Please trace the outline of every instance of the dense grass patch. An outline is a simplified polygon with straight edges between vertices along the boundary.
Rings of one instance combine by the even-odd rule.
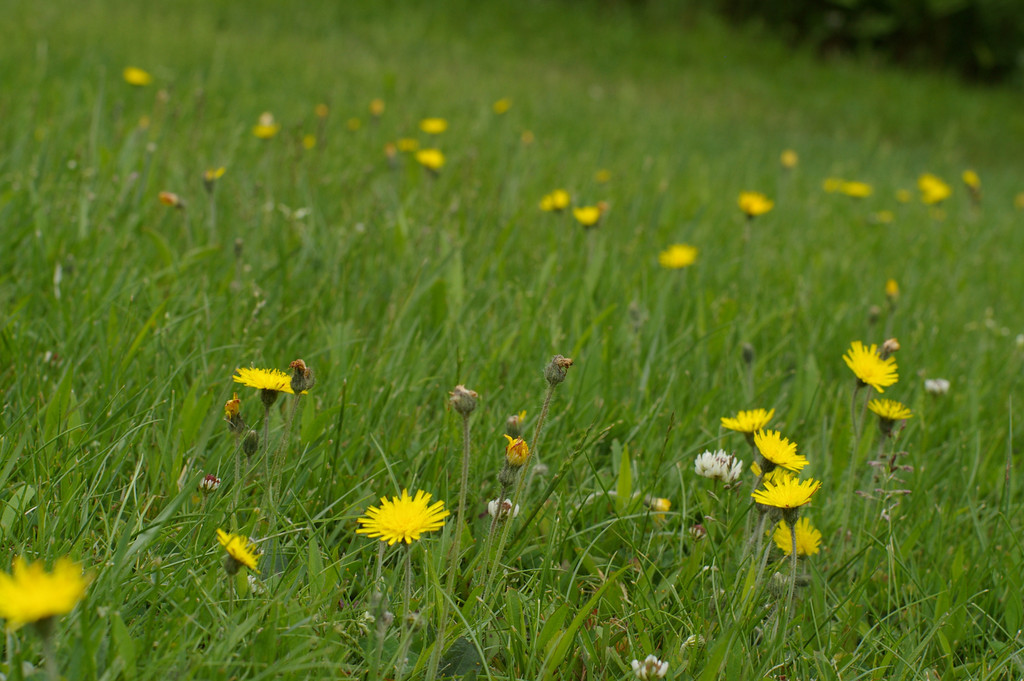
[[[73,557],[91,576],[84,600],[57,627],[57,665],[70,678],[424,678],[442,621],[449,670],[493,678],[632,678],[631,662],[653,653],[669,663],[668,678],[1014,678],[1021,672],[1021,487],[1016,472],[1017,390],[1024,350],[1019,192],[1024,126],[1013,91],[974,91],[938,76],[908,76],[849,61],[822,65],[753,33],[734,32],[699,13],[666,16],[538,2],[520,5],[311,3],[293,9],[262,1],[244,4],[12,3],[0,109],[0,290],[5,310],[0,322],[0,563]],[[751,447],[719,419],[755,407],[776,409],[772,423],[811,461],[802,475],[824,483],[805,514],[823,534],[820,553],[800,559],[792,608],[787,606],[791,563],[753,528]],[[357,518],[403,489],[428,491],[453,512],[443,531],[386,551],[379,581],[377,541],[357,534]],[[900,381],[884,393],[915,412],[893,442],[882,437],[850,372],[841,359],[853,340],[877,343],[897,337]],[[506,538],[489,540],[488,502],[499,494],[507,416],[523,411],[531,456]],[[237,367],[287,368],[301,356],[318,380],[298,405],[286,394],[270,408],[268,438],[259,393],[231,381]],[[258,578],[227,577],[216,528],[255,538],[261,551]],[[3,669],[8,678],[42,673],[44,646],[28,627],[6,637]],[[223,404],[237,391],[261,446],[235,477],[237,442],[225,425]],[[743,481],[729,490],[694,473],[695,456],[721,447],[744,460]],[[463,418],[447,404],[457,383],[480,393],[470,422],[468,487],[460,489]],[[574,206],[607,204],[596,228],[537,206],[555,188],[567,189]],[[434,174],[391,145],[406,138],[443,151],[446,164]],[[553,355],[574,359],[536,436]],[[945,179],[953,193],[936,206],[920,202],[916,182],[927,171]],[[677,242],[698,247],[697,262],[680,270],[659,267],[658,253]],[[749,221],[736,205],[743,190],[763,191],[775,205]],[[861,199],[823,190],[828,177],[868,182],[874,191]],[[146,69],[153,83],[133,88],[121,77],[126,65]],[[252,134],[263,111],[282,127],[270,140]],[[444,117],[448,130],[431,136],[418,128],[423,117]],[[969,167],[982,178],[979,201],[959,179]],[[947,395],[927,394],[924,378],[950,380]],[[197,490],[207,473],[223,481],[208,497]],[[886,483],[878,475],[892,461],[907,467]],[[778,162],[787,147],[800,155],[793,169]],[[460,492],[466,494],[463,528],[455,522]],[[412,566],[412,595],[405,598],[405,560]],[[204,186],[203,173],[222,166],[225,174]]]

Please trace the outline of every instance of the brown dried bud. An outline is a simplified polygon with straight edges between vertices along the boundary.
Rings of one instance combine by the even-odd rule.
[[[313,388],[316,381],[315,377],[311,369],[310,370],[302,359],[297,359],[290,363],[290,367],[293,371],[290,386],[295,394],[300,394]]]
[[[522,434],[522,425],[526,412],[524,411],[509,416],[506,421],[506,434],[513,439],[520,438]]]
[[[467,389],[464,385],[457,385],[450,394],[449,403],[455,411],[464,416],[471,414],[476,409],[478,395],[475,391]]]
[[[900,344],[896,338],[890,338],[883,343],[878,353],[881,359],[886,359],[900,349]]]
[[[567,369],[573,365],[573,360],[560,355],[555,355],[551,360],[545,369],[545,378],[550,385],[554,386],[563,382],[566,376]]]

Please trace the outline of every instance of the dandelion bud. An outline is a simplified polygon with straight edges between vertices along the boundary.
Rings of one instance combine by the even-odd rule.
[[[204,494],[209,494],[217,490],[221,484],[221,480],[215,475],[208,473],[198,485],[198,490]]]
[[[237,434],[243,432],[246,427],[245,423],[240,414],[240,406],[241,402],[238,397],[237,393],[233,393],[233,398],[225,402],[225,419],[228,424],[229,431]]]
[[[260,390],[261,403],[268,409],[276,402],[279,392],[279,391],[265,388]]]
[[[555,355],[551,360],[545,369],[545,378],[550,386],[554,386],[559,384],[564,381],[567,372],[567,368],[573,366],[573,360],[560,355]]]
[[[525,418],[526,413],[525,410],[515,414],[510,415],[506,421],[506,434],[510,437],[514,439],[520,438],[522,434],[522,423]]]
[[[203,183],[206,191],[211,194],[213,193],[217,180],[226,172],[226,168],[222,166],[215,169],[207,169],[203,174]]]
[[[753,345],[748,342],[742,343],[742,356],[743,360],[748,366],[753,364],[755,357],[755,350]]]
[[[293,370],[290,385],[295,394],[300,394],[312,388],[316,382],[315,377],[311,369],[309,369],[303,360],[297,359],[290,363],[289,367]]]
[[[521,438],[515,438],[505,435],[508,442],[506,449],[506,460],[509,465],[515,468],[518,468],[524,465],[530,456],[530,451],[526,442]]]
[[[250,430],[243,440],[242,448],[244,453],[248,456],[255,454],[259,447],[259,435],[254,431]]]
[[[889,357],[900,349],[900,344],[896,338],[890,338],[884,342],[879,350],[879,357],[884,360]]]
[[[877,322],[881,314],[881,308],[876,305],[872,305],[868,310],[868,324],[873,325]]]
[[[513,467],[507,461],[499,473],[498,479],[503,488],[510,488],[514,486],[517,480],[517,474],[520,467]]]
[[[478,395],[475,391],[467,389],[462,385],[457,385],[450,394],[449,404],[460,414],[464,416],[468,416],[476,409]]]

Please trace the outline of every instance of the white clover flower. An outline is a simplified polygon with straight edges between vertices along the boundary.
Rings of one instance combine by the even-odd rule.
[[[689,648],[696,648],[703,647],[706,643],[705,639],[702,635],[692,634],[686,639],[684,641],[681,646],[681,650],[685,650]]]
[[[256,596],[260,596],[266,594],[266,590],[252,573],[247,573],[247,579],[250,593]]]
[[[630,663],[637,678],[643,680],[659,678],[663,678],[666,674],[668,670],[668,663],[659,659],[653,655],[648,655],[642,662],[635,659]]]
[[[935,395],[943,395],[947,393],[950,387],[950,383],[947,379],[941,378],[934,379],[925,379],[925,390],[929,393]]]
[[[739,459],[723,450],[718,450],[714,452],[706,451],[698,456],[695,461],[695,470],[698,475],[712,479],[718,479],[728,484],[737,481],[743,472],[743,464]]]
[[[503,503],[500,499],[495,499],[488,502],[488,514],[492,517],[496,517],[500,512],[500,519],[507,519],[510,515],[513,519],[518,516],[520,511],[520,507],[517,503],[513,509],[512,499],[505,499]]]

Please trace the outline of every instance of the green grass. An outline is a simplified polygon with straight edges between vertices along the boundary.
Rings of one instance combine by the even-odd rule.
[[[1018,91],[969,89],[948,77],[883,70],[867,60],[820,63],[755,31],[735,32],[697,10],[551,3],[312,3],[296,8],[256,3],[9,3],[0,110],[0,392],[0,563],[73,556],[93,577],[85,599],[58,627],[59,670],[68,679],[392,678],[406,611],[419,611],[407,678],[421,678],[444,611],[447,643],[484,679],[627,679],[631,660],[657,653],[675,679],[1012,679],[1022,675],[1021,486],[1015,468],[1023,333],[1020,211],[1014,208],[1024,141]],[[720,446],[751,462],[743,436],[722,431],[719,418],[754,406],[777,409],[772,425],[797,442],[823,488],[806,514],[824,534],[822,552],[804,560],[790,626],[771,641],[776,569],[788,580],[789,565],[776,550],[758,583],[745,532],[750,480],[727,493],[693,473],[695,455]],[[882,444],[870,419],[856,448],[849,407],[854,380],[840,358],[853,339],[877,343],[898,336],[900,382],[885,392],[916,412],[892,447],[906,451],[902,498],[889,526],[857,491],[877,488],[867,462]],[[301,356],[319,379],[286,434],[287,401],[271,412],[271,444],[285,452],[284,483],[269,510],[262,464],[234,506],[234,442],[223,423],[222,404],[238,389],[246,421],[262,428],[259,394],[231,382],[236,366],[286,367]],[[526,408],[530,444],[546,388],[542,370],[554,353],[574,358],[534,453],[548,467],[525,488],[499,570],[486,574],[486,501],[497,496],[506,416]],[[376,542],[354,532],[367,507],[406,488],[428,490],[454,511],[445,529],[413,545],[414,602],[402,602],[402,552],[387,551],[384,603],[375,599]],[[463,560],[448,561],[459,490],[461,419],[447,407],[448,392],[461,382],[476,391]],[[241,578],[231,599],[217,527],[255,536],[265,550],[256,595]],[[41,643],[28,627],[6,638],[3,674],[41,677]],[[598,228],[585,233],[568,214],[542,214],[537,201],[560,186],[579,204],[610,204]],[[383,147],[403,136],[442,148],[448,162],[434,178],[403,153],[391,169]],[[935,172],[955,189],[940,209],[894,199],[924,172]],[[676,241],[697,245],[700,259],[684,271],[660,269],[656,254]],[[768,193],[776,209],[747,225],[735,201],[747,188]],[[870,182],[873,195],[861,201],[821,190],[830,175]],[[378,628],[363,613],[393,611],[378,669],[372,666]],[[284,129],[267,142],[249,132],[262,111],[272,111]],[[958,178],[970,166],[983,179],[983,201],[975,207]],[[153,73],[153,85],[132,89],[119,75],[130,64]],[[426,115],[448,118],[449,131],[432,140],[416,128]],[[943,398],[925,394],[922,378],[943,376],[953,385]],[[206,472],[225,482],[204,504],[195,489]],[[223,164],[228,170],[208,197],[200,175]],[[668,497],[672,511],[657,517],[639,497]],[[784,172],[777,159],[785,147],[800,153],[799,166]],[[159,204],[160,190],[181,195],[185,211]],[[902,287],[894,307],[884,297],[887,277]],[[379,96],[388,108],[371,122],[368,104]],[[490,111],[499,96],[514,102],[502,117]],[[321,124],[313,110],[322,101],[331,111]]]

